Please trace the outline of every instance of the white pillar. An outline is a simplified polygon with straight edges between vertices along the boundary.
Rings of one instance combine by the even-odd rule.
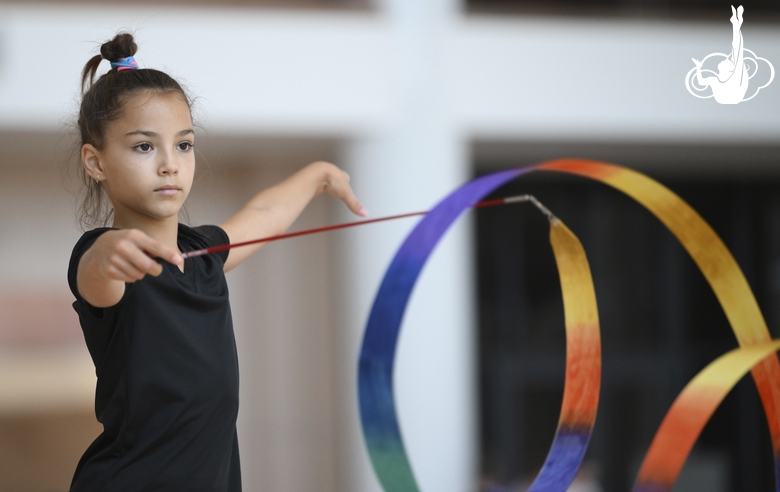
[[[474,490],[477,461],[474,318],[469,227],[463,222],[446,236],[422,273],[404,319],[396,358],[395,389],[399,420],[410,460],[422,492]],[[394,112],[388,123],[346,144],[341,162],[350,174],[357,195],[374,217],[427,209],[469,178],[467,146],[449,114],[443,63],[453,17],[459,13],[453,0],[424,1],[386,0],[383,11],[391,31],[394,61]],[[338,488],[347,492],[369,492],[381,490],[373,472],[361,434],[357,397],[357,358],[368,314],[382,277],[395,251],[419,219],[407,219],[397,222],[372,225],[344,232],[338,238],[340,288],[334,301],[337,307],[335,349],[338,365],[339,425],[337,443],[339,469]]]

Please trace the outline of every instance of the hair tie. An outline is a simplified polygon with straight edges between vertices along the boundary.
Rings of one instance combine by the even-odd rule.
[[[111,62],[111,67],[117,71],[129,70],[133,70],[138,69],[138,63],[134,60],[133,56],[128,56],[120,59],[115,62]]]

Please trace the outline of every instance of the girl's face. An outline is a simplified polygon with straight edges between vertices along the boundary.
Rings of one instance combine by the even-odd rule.
[[[129,97],[124,103],[122,116],[110,123],[105,133],[105,146],[100,152],[87,143],[82,150],[82,159],[87,170],[93,178],[98,176],[114,207],[114,227],[130,227],[138,221],[178,219],[178,212],[190,191],[195,170],[194,137],[189,107],[179,94],[161,94],[150,91],[145,91]]]

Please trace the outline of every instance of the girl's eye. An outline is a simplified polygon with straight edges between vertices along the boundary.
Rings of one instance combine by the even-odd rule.
[[[148,143],[142,143],[137,145],[133,148],[141,152],[147,152],[151,150],[151,145]]]
[[[178,145],[179,149],[179,150],[186,151],[190,150],[194,145],[190,142],[182,142]]]

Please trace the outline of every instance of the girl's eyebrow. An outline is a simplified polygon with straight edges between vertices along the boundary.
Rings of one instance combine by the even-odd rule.
[[[137,130],[126,133],[125,136],[142,135],[150,137],[159,137],[160,135],[154,131]],[[194,134],[194,131],[191,129],[186,129],[179,132],[176,136],[182,136],[188,134]]]

